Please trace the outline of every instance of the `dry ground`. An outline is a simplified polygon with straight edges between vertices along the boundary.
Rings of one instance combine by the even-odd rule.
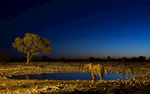
[[[121,72],[124,66],[124,65],[131,66],[133,67],[134,73],[134,74],[139,76],[140,77],[133,81],[125,80],[119,81],[121,80],[109,80],[97,81],[93,82],[89,80],[76,80],[72,81],[52,80],[16,80],[8,79],[11,75],[15,75],[34,74],[46,73],[61,72],[83,72],[83,67],[86,62],[70,62],[66,63],[58,62],[32,62],[30,66],[25,66],[25,62],[17,62],[15,63],[11,63],[4,65],[0,65],[0,94],[47,94],[56,93],[60,94],[61,93],[76,94],[83,93],[83,94],[87,93],[87,92],[92,94],[95,93],[104,94],[102,93],[109,94],[118,94],[122,93],[127,94],[125,93],[138,94],[149,94],[150,90],[149,91],[150,85],[150,75],[149,77],[150,71],[150,63],[136,63],[130,62],[132,63],[123,64],[119,62],[98,62],[96,63],[101,63],[104,67],[106,72],[111,73],[117,73]]]

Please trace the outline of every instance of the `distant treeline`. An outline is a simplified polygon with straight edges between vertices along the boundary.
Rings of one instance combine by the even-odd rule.
[[[150,62],[150,58],[146,59],[146,57],[144,56],[133,57],[129,58],[125,57],[119,58],[111,58],[109,55],[108,57],[104,59],[105,58],[100,58],[90,57],[86,59],[81,59],[83,58],[78,59],[74,59],[66,58],[63,57],[60,59],[51,58],[47,56],[41,56],[37,58],[34,58],[30,61],[35,62],[53,62],[51,61],[58,62],[56,61],[61,62],[101,62],[99,61],[107,62],[111,61],[112,62]],[[0,51],[0,62],[26,62],[26,57],[24,56],[12,57],[11,54],[8,53],[3,51]]]

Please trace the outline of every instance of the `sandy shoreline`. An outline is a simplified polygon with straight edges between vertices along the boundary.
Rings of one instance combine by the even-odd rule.
[[[32,65],[26,66],[25,67],[24,62],[18,62],[16,63],[12,63],[5,65],[0,65],[0,76],[5,76],[16,75],[33,74],[49,73],[62,72],[83,72],[83,67],[86,62],[80,62],[82,63],[76,62],[65,63],[57,62],[52,62],[54,63],[48,62],[50,63],[46,62],[34,62],[30,64]],[[150,63],[129,63],[128,66],[132,66],[133,70],[135,75],[146,76],[150,75],[149,74],[150,68]],[[105,72],[110,73],[121,73],[124,66],[125,65],[118,63],[108,62],[106,63],[102,63],[105,69]]]
[[[54,62],[35,62],[30,64],[32,65],[28,66],[25,66],[23,62],[18,62],[16,63],[12,63],[5,65],[0,65],[0,74],[1,78],[0,85],[0,93],[5,94],[9,92],[13,93],[14,94],[41,94],[45,94],[58,93],[58,94],[63,93],[67,93],[71,94],[76,92],[83,93],[89,92],[92,93],[96,92],[97,93],[106,93],[114,94],[114,92],[129,92],[133,93],[139,90],[139,88],[141,92],[144,88],[145,93],[146,92],[145,87],[149,89],[150,83],[149,77],[150,67],[149,69],[150,64],[148,63],[129,63],[126,65],[134,67],[133,68],[135,76],[136,75],[140,75],[140,77],[134,81],[125,80],[119,81],[121,80],[106,80],[93,82],[89,80],[75,80],[71,81],[53,80],[15,80],[9,79],[7,78],[12,76],[10,75],[15,75],[34,74],[48,73],[63,72],[83,72],[83,67],[86,62],[72,62],[68,63]],[[124,64],[111,62],[106,62],[108,63],[101,63],[104,67],[106,72],[111,73],[120,73]]]

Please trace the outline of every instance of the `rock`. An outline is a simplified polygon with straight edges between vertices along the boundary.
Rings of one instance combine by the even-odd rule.
[[[29,90],[27,90],[28,94],[32,94],[31,90],[27,89]]]
[[[55,90],[59,90],[61,88],[57,86],[51,86],[50,88]]]

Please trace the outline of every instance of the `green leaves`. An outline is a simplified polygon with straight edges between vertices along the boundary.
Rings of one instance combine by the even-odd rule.
[[[49,40],[45,38],[41,38],[41,40],[39,44],[39,47],[43,52],[48,53],[51,51],[50,45],[50,41]]]
[[[25,53],[29,52],[29,53],[33,55],[37,55],[41,53],[39,52],[50,53],[51,50],[50,45],[50,40],[49,40],[46,38],[41,38],[37,35],[36,34],[26,33],[24,38],[23,39],[19,38],[17,38],[15,39],[15,43],[12,44],[15,49],[16,47],[18,51]]]
[[[27,49],[27,48],[24,44],[22,39],[18,38],[16,38],[15,41],[15,43],[13,43],[13,47],[16,48],[17,48],[17,50],[21,52],[26,53],[25,49]]]

